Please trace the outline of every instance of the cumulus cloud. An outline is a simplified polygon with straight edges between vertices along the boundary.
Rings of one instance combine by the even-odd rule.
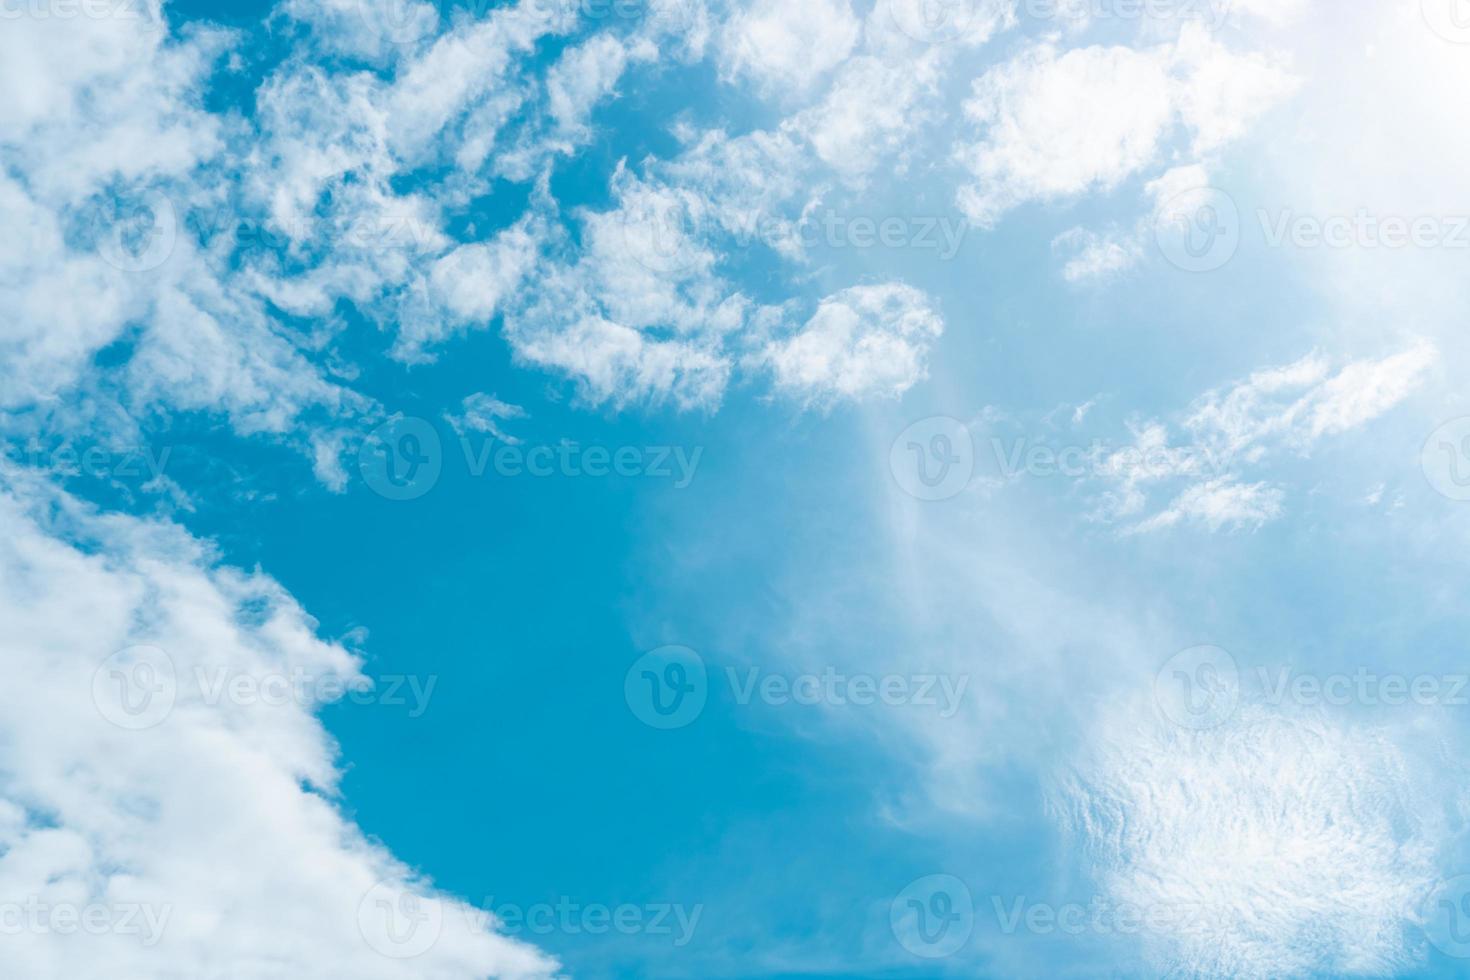
[[[548,977],[556,965],[535,951],[484,929],[488,921],[440,894],[360,833],[337,808],[335,751],[314,710],[363,678],[360,658],[340,645],[319,639],[312,619],[270,578],[222,566],[210,548],[174,525],[97,513],[22,472],[0,474],[0,510],[8,531],[0,545],[0,613],[7,625],[0,649],[8,682],[0,688],[0,899],[8,908],[99,909],[111,928],[65,931],[40,926],[6,936],[7,969],[24,976],[144,976],[166,978],[391,978]],[[392,923],[383,916],[412,912],[424,917],[415,939],[408,917]]]
[[[960,188],[957,202],[977,222],[993,226],[1007,210],[1028,202],[1062,200],[1090,191],[1111,191],[1132,175],[1151,169],[1161,160],[1163,147],[1177,125],[1192,135],[1192,153],[1206,153],[1239,136],[1251,120],[1292,90],[1292,81],[1285,69],[1261,53],[1232,53],[1197,24],[1186,24],[1177,40],[1151,48],[1097,45],[1062,51],[1051,41],[1042,41],[977,79],[964,111],[980,131],[981,139],[959,144],[957,158],[974,179]]]
[[[1069,256],[1063,268],[1063,276],[1068,282],[1106,281],[1132,268],[1143,258],[1143,247],[1137,236],[1130,234],[1099,234],[1079,227],[1067,230],[1052,241],[1053,251]]]
[[[852,11],[849,0],[813,0],[797,4],[773,0],[757,0],[728,19],[721,38],[721,62],[724,73],[732,79],[749,79],[768,94],[805,94],[826,74],[847,58],[858,42],[862,25]]]
[[[813,404],[900,396],[925,376],[928,346],[943,333],[943,321],[922,292],[899,283],[851,287],[824,299],[811,319],[792,336],[769,343],[761,356],[771,369],[777,390]]]

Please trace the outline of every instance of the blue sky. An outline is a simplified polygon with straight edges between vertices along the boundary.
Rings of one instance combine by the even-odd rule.
[[[29,0],[0,9],[0,219],[0,514],[0,658],[0,932],[22,975],[229,978],[853,977],[1463,976],[1470,956],[1464,554],[1470,531],[1470,412],[1461,389],[1470,215],[1462,108],[1470,35],[1452,0],[1333,7],[1309,1],[717,0],[231,3]]]

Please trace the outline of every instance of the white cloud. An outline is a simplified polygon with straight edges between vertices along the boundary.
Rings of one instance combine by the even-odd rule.
[[[862,26],[852,11],[848,0],[808,0],[802,3],[789,3],[782,0],[756,0],[745,9],[740,9],[728,19],[719,43],[723,73],[732,80],[750,79],[766,94],[786,97],[808,93],[824,75],[845,60],[856,46]]]
[[[29,929],[6,936],[6,969],[20,976],[281,977],[463,980],[490,975],[527,978],[552,976],[555,966],[532,949],[484,930],[461,904],[438,895],[344,818],[333,798],[338,777],[331,740],[313,714],[313,699],[212,696],[218,678],[305,678],[298,691],[361,678],[359,659],[340,646],[317,639],[313,622],[277,584],[262,575],[220,566],[210,550],[175,526],[100,515],[17,472],[0,476],[0,512],[8,529],[0,548],[0,615],[8,625],[0,645],[7,681],[0,689],[0,763],[5,789],[0,802],[0,903],[143,910],[159,925],[155,935]],[[392,959],[379,908],[362,902],[381,880],[389,897],[412,893],[441,918],[437,940],[416,959]],[[155,648],[143,658],[156,673],[134,673],[133,661],[110,661],[114,654],[140,645]]]
[[[1167,424],[1156,420],[1134,424],[1132,445],[1101,456],[1098,473],[1112,486],[1103,496],[1100,515],[1108,520],[1136,517],[1148,504],[1150,489],[1187,482],[1164,509],[1132,525],[1134,532],[1154,531],[1195,522],[1215,532],[1224,528],[1258,527],[1283,515],[1285,492],[1265,482],[1251,482],[1242,474],[1268,466],[1275,456],[1308,454],[1322,440],[1360,427],[1390,411],[1416,390],[1440,355],[1434,345],[1420,341],[1399,353],[1349,362],[1335,372],[1326,356],[1315,353],[1291,364],[1259,370],[1242,381],[1204,394],[1192,404],[1181,424],[1188,437],[1176,440]]]
[[[1271,59],[1257,53],[1235,54],[1210,37],[1201,24],[1186,24],[1177,41],[1146,49],[1094,46],[1060,52],[1054,43],[1044,40],[978,79],[965,113],[981,129],[982,139],[957,147],[957,158],[975,179],[958,190],[958,203],[975,221],[992,226],[1007,210],[1030,201],[1055,201],[1091,191],[1110,191],[1134,175],[1155,167],[1176,124],[1193,133],[1192,153],[1206,153],[1239,136],[1250,121],[1293,89],[1290,76]]]
[[[1389,976],[1411,967],[1419,960],[1418,907],[1439,878],[1437,856],[1451,836],[1442,817],[1460,791],[1444,783],[1435,764],[1413,747],[1427,741],[1422,730],[1373,727],[1344,719],[1297,715],[1247,704],[1221,728],[1185,731],[1124,698],[1104,715],[1072,773],[1061,780],[1055,806],[1079,850],[1095,862],[1094,873],[1109,902],[1134,906],[1159,926],[1140,933],[1152,973],[1180,971],[1207,978],[1324,975]]]
[[[474,432],[486,433],[510,446],[522,443],[520,439],[506,433],[500,425],[503,421],[525,419],[528,415],[524,408],[501,401],[492,395],[484,393],[476,393],[465,398],[462,403],[463,414],[452,416],[448,419],[457,433]]]
[[[932,63],[917,59],[906,63],[888,64],[876,58],[863,56],[850,59],[839,71],[830,89],[819,103],[790,120],[787,125],[805,136],[823,162],[848,180],[859,183],[878,168],[892,169],[891,159],[896,156],[902,159],[913,134],[926,120],[925,98],[935,95],[936,70]]]
[[[1160,513],[1138,524],[1133,530],[1140,532],[1149,532],[1188,522],[1201,524],[1213,533],[1225,529],[1257,528],[1280,517],[1283,512],[1284,491],[1262,483],[1242,484],[1223,477],[1190,486]]]
[[[852,287],[824,299],[811,319],[794,335],[770,342],[760,356],[773,372],[776,389],[814,404],[899,396],[926,376],[926,359],[930,343],[943,333],[943,321],[920,290],[901,284],[888,284]]]
[[[1063,276],[1070,283],[1110,279],[1134,267],[1143,257],[1142,245],[1136,236],[1131,234],[1115,234],[1101,235],[1082,228],[1072,228],[1060,235],[1051,243],[1054,251],[1070,255],[1063,269]]]

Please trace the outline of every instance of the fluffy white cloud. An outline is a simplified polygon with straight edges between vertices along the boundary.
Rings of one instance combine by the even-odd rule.
[[[1070,282],[1107,280],[1135,266],[1143,258],[1143,248],[1138,236],[1130,233],[1101,235],[1082,228],[1072,228],[1060,235],[1052,241],[1053,251],[1070,256],[1063,267],[1063,277]]]
[[[943,333],[943,321],[922,292],[900,283],[851,287],[823,300],[810,320],[792,336],[768,343],[761,356],[773,373],[777,389],[813,405],[878,397],[898,397],[926,376],[926,359],[930,343]]]
[[[750,79],[766,93],[784,96],[806,94],[826,74],[847,58],[858,42],[862,25],[851,9],[849,0],[809,0],[803,3],[788,3],[783,0],[757,0],[729,17],[721,37],[721,61],[724,74],[735,80]]]
[[[486,919],[435,892],[342,817],[333,797],[338,776],[332,743],[314,714],[317,702],[362,677],[358,656],[315,635],[315,624],[273,580],[219,565],[211,550],[174,525],[98,514],[19,472],[0,474],[0,511],[8,531],[0,545],[0,654],[8,681],[0,689],[0,896],[6,908],[101,909],[111,928],[92,930],[33,927],[6,936],[6,969],[23,976],[145,976],[163,978],[398,978],[547,977],[556,966],[533,950],[485,930]],[[383,915],[415,910],[428,917],[406,945],[395,946],[389,928],[408,930],[409,918],[390,923]],[[235,679],[264,696],[220,694]],[[411,960],[394,957],[421,944],[422,954]]]
[[[1206,153],[1239,136],[1253,118],[1293,89],[1289,74],[1263,54],[1235,54],[1210,37],[1200,24],[1185,25],[1177,41],[1146,49],[1094,46],[1060,52],[1053,42],[1043,41],[977,79],[965,113],[981,130],[981,140],[959,145],[956,157],[975,179],[958,190],[959,205],[977,222],[992,226],[1007,210],[1032,200],[1053,201],[1096,190],[1107,191],[1157,163],[1174,126],[1181,125],[1193,135],[1193,153]]]

